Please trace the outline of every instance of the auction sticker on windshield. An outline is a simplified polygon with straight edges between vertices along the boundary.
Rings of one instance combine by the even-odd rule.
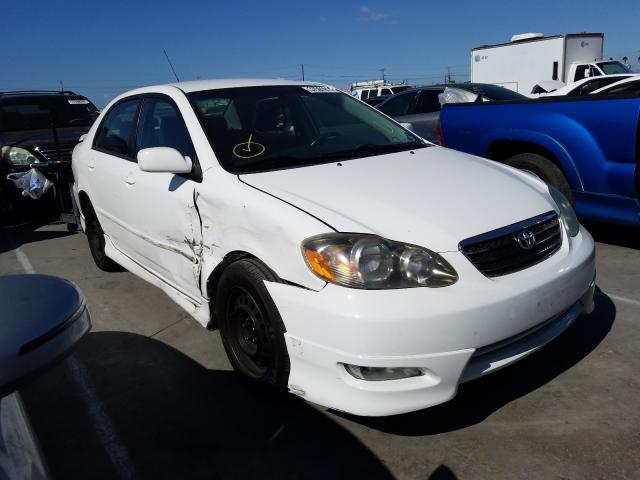
[[[311,93],[337,93],[340,91],[339,90],[333,87],[329,86],[304,86],[303,89]]]

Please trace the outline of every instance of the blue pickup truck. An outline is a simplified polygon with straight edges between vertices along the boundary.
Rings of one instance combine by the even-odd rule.
[[[531,171],[560,190],[574,205],[577,213],[580,217],[640,227],[640,97],[611,95],[587,97],[550,97],[533,100],[480,103],[446,104],[440,115],[440,141],[444,146],[497,161],[518,168]]]

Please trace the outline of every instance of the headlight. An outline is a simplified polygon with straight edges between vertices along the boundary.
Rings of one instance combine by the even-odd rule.
[[[419,287],[442,287],[454,284],[458,279],[457,273],[449,263],[438,254],[425,248],[384,239],[375,235],[363,234],[348,234],[337,233],[317,236],[306,240],[302,245],[302,251],[307,265],[317,276],[326,281],[347,287],[365,289],[389,289]]]
[[[27,150],[19,147],[4,146],[1,151],[2,153],[2,157],[6,159],[7,161],[13,165],[28,165],[34,163],[39,163],[39,159]]]
[[[557,189],[549,184],[548,188],[551,196],[558,207],[559,211],[567,232],[570,237],[573,237],[577,235],[579,231],[580,225],[572,206],[565,196]]]

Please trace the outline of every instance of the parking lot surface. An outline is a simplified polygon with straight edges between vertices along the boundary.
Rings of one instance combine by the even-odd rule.
[[[58,275],[76,282],[87,297],[94,328],[71,355],[20,392],[54,479],[138,478],[336,478],[467,479],[611,479],[640,478],[640,295],[640,243],[637,231],[599,225],[593,227],[597,243],[598,288],[595,309],[547,347],[509,368],[462,386],[456,398],[449,403],[412,414],[383,418],[361,418],[329,411],[290,396],[282,396],[247,382],[232,373],[217,332],[206,331],[156,288],[127,273],[105,273],[94,267],[84,234],[68,233],[62,225],[5,227],[0,233],[0,270],[3,274],[33,272]]]

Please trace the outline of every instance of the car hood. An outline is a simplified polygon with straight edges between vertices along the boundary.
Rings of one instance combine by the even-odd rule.
[[[457,250],[460,240],[518,222],[555,209],[544,184],[528,175],[497,163],[444,148],[434,147],[326,164],[260,173],[240,175],[242,181],[295,206],[316,217],[340,232],[374,233],[389,239],[424,246],[438,252]]]

